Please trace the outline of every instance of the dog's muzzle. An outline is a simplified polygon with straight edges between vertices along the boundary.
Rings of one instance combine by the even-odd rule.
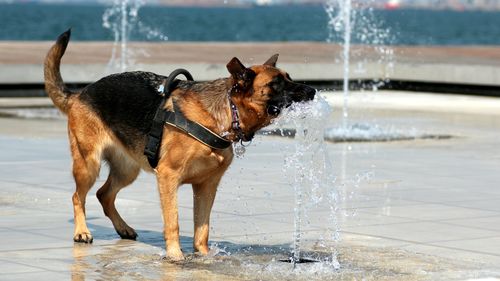
[[[313,100],[317,90],[309,86],[301,84],[296,84],[293,86],[295,86],[292,91],[290,91],[289,97],[291,98],[292,102],[301,102]]]

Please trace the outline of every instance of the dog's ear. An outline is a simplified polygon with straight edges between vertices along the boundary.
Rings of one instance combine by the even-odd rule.
[[[234,57],[226,66],[232,77],[234,86],[236,87],[236,90],[240,90],[245,91],[251,86],[256,75],[254,71],[250,69],[245,67],[238,58]]]
[[[276,65],[278,58],[279,54],[275,54],[269,58],[264,64],[265,65],[269,66],[276,67]]]
[[[245,67],[238,58],[234,57],[226,66],[228,70],[234,78],[235,77],[239,75],[245,70]]]

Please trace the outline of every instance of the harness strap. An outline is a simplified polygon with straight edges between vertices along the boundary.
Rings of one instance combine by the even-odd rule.
[[[158,154],[160,146],[163,133],[163,126],[166,113],[163,109],[166,102],[166,98],[162,98],[161,102],[155,114],[151,128],[149,133],[147,137],[147,140],[144,152],[146,156],[151,167],[156,168],[159,159]]]
[[[159,93],[162,98],[160,104],[157,109],[152,123],[150,131],[148,134],[144,152],[147,158],[149,163],[152,168],[156,168],[159,160],[159,150],[161,143],[163,133],[163,129],[167,113],[164,109],[165,104],[171,93],[175,88],[179,81],[175,78],[181,74],[185,76],[189,81],[193,81],[193,77],[187,70],[183,69],[177,69],[172,72],[159,88]]]
[[[254,133],[245,134],[242,129],[240,123],[240,121],[238,109],[234,102],[232,101],[231,97],[233,93],[233,91],[237,91],[237,86],[235,83],[228,92],[227,94],[230,106],[232,119],[231,127],[234,132],[236,136],[236,140],[233,141],[238,142],[240,142],[242,146],[246,146],[247,146],[251,143],[254,136]],[[244,142],[248,143],[245,145]]]
[[[175,101],[173,101],[173,112],[169,111],[166,112],[166,116],[165,123],[172,126],[182,130],[183,131],[200,142],[214,149],[226,149],[233,143],[213,132],[209,129],[198,123],[192,121],[186,118],[182,113],[179,107]]]
[[[180,81],[174,78],[182,73],[188,80],[192,81],[193,79],[190,73],[183,69],[177,69],[172,72],[164,82],[160,85],[159,90],[162,99],[156,111],[150,131],[148,135],[144,153],[147,157],[149,163],[152,168],[156,168],[159,161],[159,154],[163,132],[164,123],[179,129],[200,142],[214,149],[225,149],[231,146],[232,142],[222,137],[200,124],[187,119],[183,114],[175,100],[172,100],[173,107],[173,111],[169,111],[165,110],[165,104],[171,93]]]

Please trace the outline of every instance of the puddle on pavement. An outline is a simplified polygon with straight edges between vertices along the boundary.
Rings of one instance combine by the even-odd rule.
[[[443,280],[498,277],[498,272],[487,272],[482,265],[456,261],[408,252],[393,248],[380,248],[351,245],[342,245],[338,247],[340,268],[328,263],[309,263],[297,264],[294,270],[293,264],[281,262],[280,259],[287,258],[287,250],[281,247],[247,246],[229,251],[223,242],[212,248],[212,254],[206,257],[199,257],[188,253],[184,262],[172,263],[165,260],[163,248],[137,242],[119,240],[115,245],[102,246],[75,244],[73,251],[75,261],[71,267],[73,280],[99,280],[122,279],[145,280],[309,280]],[[325,257],[327,253],[317,252],[313,250],[307,253],[316,257]]]
[[[397,130],[393,128],[385,129],[378,127],[373,128],[366,125],[355,127],[348,130],[345,130],[341,128],[331,128],[325,131],[325,141],[336,143],[339,142],[383,142],[400,141],[423,140],[446,140],[454,138],[454,136],[447,134],[432,134],[413,131]],[[296,132],[292,129],[273,129],[267,130],[265,129],[257,132],[262,135],[288,137],[293,138]]]

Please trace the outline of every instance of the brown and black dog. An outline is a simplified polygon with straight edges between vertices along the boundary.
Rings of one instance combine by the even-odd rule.
[[[118,192],[135,180],[141,169],[156,173],[164,223],[164,237],[166,241],[167,258],[180,261],[183,257],[179,242],[179,234],[177,200],[177,189],[182,184],[192,184],[194,205],[194,250],[205,255],[208,251],[209,219],[217,188],[221,178],[233,159],[232,147],[225,149],[213,149],[203,144],[176,127],[164,126],[157,169],[152,169],[143,153],[148,133],[161,98],[156,91],[166,77],[148,72],[127,72],[108,76],[78,91],[68,90],[60,76],[60,62],[69,41],[70,30],[60,36],[47,54],[44,70],[46,91],[58,109],[68,115],[68,132],[73,164],[73,174],[77,189],[72,198],[74,210],[74,242],[92,243],[93,238],[86,224],[85,211],[86,195],[95,182],[100,170],[102,159],[109,164],[110,171],[106,183],[96,192],[105,214],[109,217],[117,233],[124,239],[135,239],[137,234],[121,217],[117,211],[114,202]],[[174,98],[186,118],[200,124],[231,141],[237,141],[238,137],[232,128],[232,117],[229,98],[238,108],[242,133],[249,138],[258,130],[267,125],[279,114],[280,110],[294,103],[313,99],[316,91],[308,86],[292,82],[288,74],[276,67],[277,55],[273,55],[266,63],[247,68],[235,57],[226,65],[231,77],[205,82],[181,81],[164,106],[170,110]]]

